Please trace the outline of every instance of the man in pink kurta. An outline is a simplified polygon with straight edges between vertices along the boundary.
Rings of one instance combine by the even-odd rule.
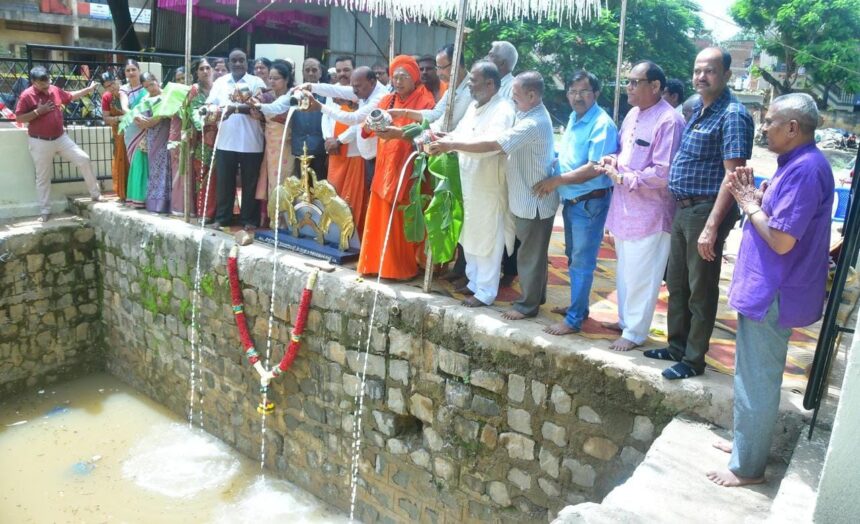
[[[614,235],[617,257],[617,288],[619,315],[618,323],[605,325],[621,332],[621,336],[610,346],[613,350],[626,351],[642,344],[647,338],[670,249],[670,234],[675,205],[667,189],[670,163],[679,146],[685,123],[683,118],[660,96],[667,81],[661,68],[652,62],[644,61],[634,66],[628,77],[626,88],[629,102],[633,107],[624,120],[619,135],[619,153],[603,159],[601,169],[616,182],[605,227]]]

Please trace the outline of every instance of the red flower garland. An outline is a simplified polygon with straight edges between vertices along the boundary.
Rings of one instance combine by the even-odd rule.
[[[280,363],[267,372],[261,365],[257,366],[260,360],[259,356],[255,349],[248,327],[244,311],[243,298],[239,282],[237,257],[238,253],[238,246],[233,246],[227,261],[227,267],[231,291],[232,306],[244,352],[250,364],[256,367],[263,378],[264,384],[260,389],[265,393],[269,378],[274,378],[287,371],[293,364],[298,354],[302,337],[307,321],[313,289],[317,276],[317,271],[310,274],[302,294],[296,321],[291,334],[290,342]]]

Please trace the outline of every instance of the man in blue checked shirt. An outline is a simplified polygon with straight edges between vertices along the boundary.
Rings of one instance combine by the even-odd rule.
[[[668,304],[668,347],[646,351],[645,356],[676,363],[663,371],[663,376],[671,380],[688,378],[702,374],[717,311],[723,244],[739,215],[731,194],[723,185],[726,172],[733,172],[736,167],[745,165],[752,152],[754,123],[747,111],[727,87],[731,74],[731,56],[724,50],[712,47],[704,49],[697,55],[694,65],[693,84],[701,99],[693,108],[693,115],[685,128],[680,148],[670,168],[669,189],[678,206],[672,225],[670,255],[668,264],[667,285],[670,294]]]
[[[617,128],[612,119],[596,102],[600,89],[600,83],[594,75],[586,71],[577,71],[566,84],[567,98],[573,110],[559,147],[558,163],[552,176],[536,184],[533,189],[539,196],[557,190],[563,206],[565,245],[571,289],[571,302],[568,308],[557,308],[552,311],[564,315],[564,320],[546,327],[544,331],[556,335],[578,333],[589,312],[589,300],[598,253],[604,234],[604,227],[611,200],[613,181],[595,168],[603,157],[617,152]]]

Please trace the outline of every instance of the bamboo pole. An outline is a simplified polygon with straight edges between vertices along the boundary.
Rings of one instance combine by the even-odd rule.
[[[395,54],[395,38],[396,20],[390,18],[389,25],[389,40],[388,61],[390,65],[390,63],[396,55]]]
[[[617,48],[616,81],[614,96],[614,107],[613,118],[616,123],[618,123],[619,119],[621,83],[621,73],[623,54],[626,24],[627,0],[622,0],[620,18],[619,40]]]
[[[186,0],[185,40],[184,60],[185,76],[185,84],[190,86],[193,81],[193,77],[191,69],[192,18],[192,0]],[[190,151],[185,155],[180,155],[180,162],[186,165],[185,174],[183,181],[183,218],[186,223],[190,223],[190,214],[189,209],[191,204],[189,196],[191,185],[190,180],[193,174],[186,164],[188,164],[190,159]],[[180,140],[184,141],[184,137],[180,136]]]
[[[447,97],[447,105],[443,123],[443,128],[446,132],[450,131],[450,127],[454,106],[455,93],[458,86],[456,84],[459,73],[460,61],[460,57],[462,53],[465,28],[465,24],[467,0],[460,0],[459,3],[457,17],[457,23],[452,61],[451,75],[447,92],[445,96]],[[429,293],[432,285],[433,273],[433,263],[432,254],[428,243],[426,249],[426,262],[423,289],[424,293]]]

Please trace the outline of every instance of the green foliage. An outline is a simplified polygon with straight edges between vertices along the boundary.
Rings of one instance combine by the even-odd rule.
[[[791,92],[798,88],[795,84],[801,67],[817,82],[828,88],[839,86],[848,90],[860,89],[860,54],[860,0],[737,0],[731,10],[732,16],[743,28],[753,31],[761,48],[769,54],[778,58],[786,68],[784,79],[775,78],[773,71],[761,70],[756,71],[782,94]],[[854,71],[850,73],[843,68]]]
[[[413,163],[413,171],[411,175],[412,184],[409,194],[409,203],[400,207],[404,214],[404,231],[406,239],[410,242],[416,243],[424,241],[425,236],[425,223],[423,211],[430,197],[421,193],[422,187],[426,179],[424,173],[427,167],[427,155],[423,153],[419,153],[416,157]]]
[[[462,190],[460,181],[458,160],[455,154],[450,153],[431,157],[428,163],[430,172],[438,181],[431,201],[424,212],[427,231],[427,240],[430,247],[434,262],[443,263],[450,261],[454,255],[462,227],[464,215]]]
[[[205,295],[209,297],[214,297],[215,293],[215,277],[210,272],[200,278],[200,288]]]
[[[467,63],[485,57],[494,40],[507,40],[514,44],[520,52],[519,61],[515,71],[538,70],[546,79],[554,78],[562,82],[577,69],[587,69],[596,75],[603,83],[614,82],[620,17],[620,2],[613,0],[601,13],[600,17],[582,22],[552,19],[539,22],[531,20],[506,23],[478,22],[467,40]],[[631,64],[648,58],[663,67],[667,75],[689,82],[696,50],[691,40],[691,35],[703,33],[703,24],[697,13],[699,8],[690,0],[631,0],[628,4],[624,59]],[[612,102],[612,88],[603,88],[601,103]],[[547,87],[555,89],[551,81]]]

